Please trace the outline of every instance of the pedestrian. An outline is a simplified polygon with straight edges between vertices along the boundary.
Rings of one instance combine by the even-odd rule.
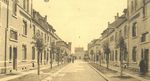
[[[142,59],[139,64],[140,69],[140,73],[141,75],[145,75],[145,68],[146,64],[144,59]]]

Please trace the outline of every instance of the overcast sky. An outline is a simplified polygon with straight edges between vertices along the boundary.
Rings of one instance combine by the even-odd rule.
[[[33,0],[34,2],[33,6],[35,7],[33,8],[40,12],[43,16],[46,15],[48,15],[48,20],[51,25],[56,29],[56,33],[65,41],[69,42],[69,40],[73,44],[72,48],[77,47],[85,47],[83,48],[87,49],[87,44],[93,39],[99,38],[102,31],[107,27],[107,23],[108,21],[112,22],[114,19],[114,17],[117,13],[118,11],[121,15],[123,10],[127,5],[127,1],[125,0],[49,0],[48,4],[43,1],[45,0]]]

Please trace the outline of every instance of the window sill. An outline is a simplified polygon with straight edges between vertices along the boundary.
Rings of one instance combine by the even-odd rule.
[[[135,39],[139,36],[135,35],[137,36],[132,36],[132,39]]]
[[[145,17],[143,17],[143,21],[145,21],[149,18],[147,16]]]
[[[150,42],[146,41],[145,42],[141,42],[141,45],[144,44],[150,43]]]
[[[17,40],[11,38],[8,40],[15,42],[19,42]]]
[[[17,19],[17,15],[13,14],[12,13],[12,18],[13,16],[16,20]]]
[[[22,62],[28,62],[26,60],[22,60]]]
[[[9,62],[10,63],[12,63],[11,59]]]
[[[137,64],[137,62],[130,62],[133,64]]]
[[[23,34],[22,35],[22,36],[27,38],[27,35]]]

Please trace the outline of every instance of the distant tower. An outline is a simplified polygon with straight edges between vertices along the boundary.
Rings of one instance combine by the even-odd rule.
[[[44,0],[44,2],[49,2],[49,0]]]

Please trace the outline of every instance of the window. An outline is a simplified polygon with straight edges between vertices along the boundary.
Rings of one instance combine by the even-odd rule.
[[[13,10],[12,8],[13,12],[13,15],[16,15],[17,9],[17,0],[13,0],[13,5],[12,6]]]
[[[45,41],[46,43],[47,36],[45,33]]]
[[[33,25],[33,35],[35,35],[35,25]]]
[[[44,60],[46,60],[46,51],[44,51]]]
[[[117,62],[118,58],[118,51],[116,49],[115,54],[115,59]]]
[[[132,52],[132,61],[135,62],[137,61],[136,57],[138,57],[136,55],[137,51],[137,47],[133,47]]]
[[[132,0],[131,2],[131,13],[132,13],[134,9],[134,5]]]
[[[32,47],[32,60],[35,60],[35,47]]]
[[[119,33],[119,37],[123,36],[122,35],[122,30],[120,30]]]
[[[128,30],[126,25],[124,28],[124,37],[127,37],[128,35]]]
[[[43,39],[43,33],[41,31],[41,35]]]
[[[29,12],[29,0],[27,0],[27,12]]]
[[[132,37],[138,36],[137,35],[137,22],[135,22],[134,24],[133,22],[132,29]]]
[[[118,39],[118,33],[116,31],[115,36],[115,41],[119,40]]]
[[[143,9],[143,18],[147,17],[147,9],[148,11],[147,6],[145,6],[149,0],[143,0],[143,6],[144,4]]]
[[[49,59],[49,54],[47,52],[47,62]]]
[[[114,36],[111,36],[110,38],[110,42],[114,41]]]
[[[23,0],[23,8],[26,9],[26,0]]]
[[[23,5],[24,11],[25,9],[28,13],[29,11],[29,6],[30,8],[29,4],[29,0],[23,0]]]
[[[23,34],[26,35],[27,35],[27,22],[23,20]]]
[[[1,11],[2,13],[1,8],[1,1],[0,4],[0,24],[1,22]]]
[[[16,40],[18,39],[17,34],[17,32],[13,30],[10,30],[10,38]]]
[[[9,61],[13,60],[12,59],[12,47],[10,45],[9,52]]]
[[[137,0],[135,0],[135,10],[137,10],[137,4],[138,6],[137,1]]]
[[[143,34],[142,33],[141,42],[145,42],[147,39],[148,32],[147,32]]]
[[[26,60],[27,56],[27,54],[26,56],[27,52],[26,45],[22,45],[22,60]]]

